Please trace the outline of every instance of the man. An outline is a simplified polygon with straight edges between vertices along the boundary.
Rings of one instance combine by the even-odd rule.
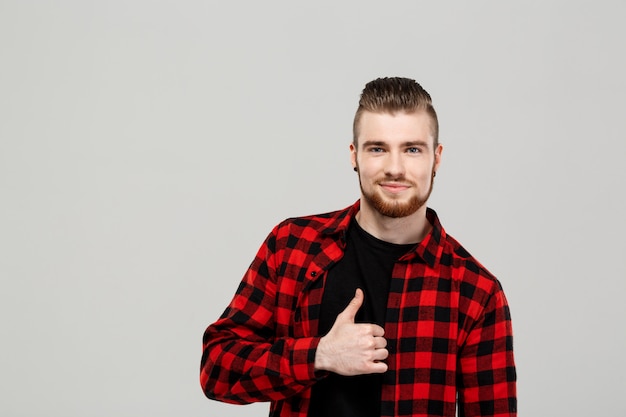
[[[438,121],[429,94],[413,80],[402,78],[380,78],[365,85],[354,120],[351,163],[359,178],[362,198],[351,207],[332,213],[285,220],[271,231],[243,279],[234,298],[220,319],[205,331],[200,380],[205,393],[210,398],[236,404],[271,400],[270,417],[296,417],[455,416],[457,403],[460,416],[516,416],[516,377],[512,346],[512,330],[507,302],[499,282],[443,229],[434,211],[425,207],[441,162],[442,146],[438,140]]]

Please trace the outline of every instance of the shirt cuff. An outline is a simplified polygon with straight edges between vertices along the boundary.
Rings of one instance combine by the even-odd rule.
[[[296,381],[303,382],[313,381],[319,379],[321,375],[317,372],[315,372],[315,358],[316,352],[320,339],[319,337],[305,337],[296,339],[292,353],[292,363],[291,368],[293,373],[293,377]]]

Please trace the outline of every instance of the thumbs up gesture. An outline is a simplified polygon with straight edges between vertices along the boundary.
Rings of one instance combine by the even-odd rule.
[[[388,352],[386,348],[387,342],[384,337],[384,329],[376,324],[362,323],[354,323],[355,317],[363,303],[364,295],[362,289],[357,289],[355,296],[344,310],[337,317],[330,331],[319,342],[315,358],[315,369],[330,371],[341,375],[348,376],[375,373],[383,373],[387,371],[388,366],[382,361],[388,357]]]

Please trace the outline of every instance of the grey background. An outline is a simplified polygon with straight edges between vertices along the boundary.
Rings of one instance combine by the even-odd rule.
[[[430,205],[438,211],[445,228],[501,279],[512,309],[516,339],[520,416],[625,416],[626,370],[624,222],[626,61],[624,54],[626,3],[619,1],[328,2],[106,1],[1,1],[0,6],[0,398],[0,416],[266,416],[267,404],[238,407],[205,400],[198,384],[202,332],[223,311],[264,237],[282,218],[338,209],[353,203],[360,195],[348,154],[353,113],[364,83],[381,75],[416,77],[433,96],[440,118],[444,157]]]

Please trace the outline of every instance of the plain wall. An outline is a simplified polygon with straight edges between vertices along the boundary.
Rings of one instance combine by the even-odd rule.
[[[619,1],[495,1],[301,2],[2,0],[0,4],[0,405],[1,416],[266,416],[268,405],[232,406],[205,399],[198,379],[202,331],[225,309],[261,242],[275,224],[287,217],[341,209],[358,199],[358,184],[349,162],[352,119],[363,84],[381,75],[415,77],[432,94],[440,119],[444,158],[429,205],[437,210],[445,228],[501,280],[509,300],[514,322],[520,416],[624,416],[626,331],[625,192],[626,3]]]

